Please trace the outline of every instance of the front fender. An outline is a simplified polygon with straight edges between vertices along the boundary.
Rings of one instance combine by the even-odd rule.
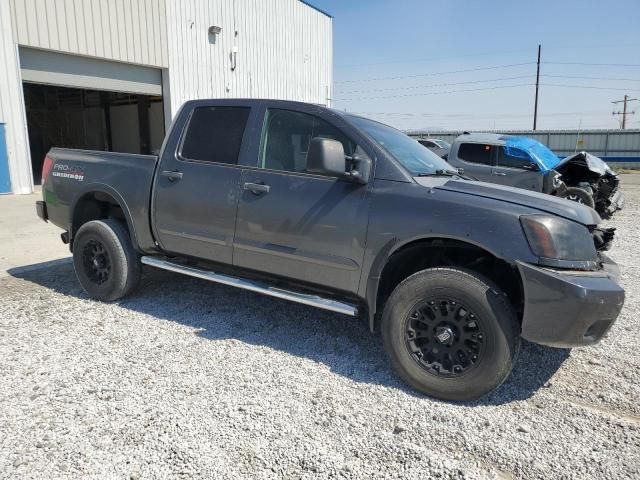
[[[414,242],[437,238],[460,241],[475,246],[510,264],[521,261],[535,264],[538,260],[531,251],[520,223],[520,216],[537,212],[528,207],[482,196],[478,196],[441,189],[429,188],[420,185],[392,182],[376,179],[373,191],[366,247],[359,292],[359,296],[365,300],[369,310],[369,319],[372,323],[376,310],[379,284],[384,267],[395,252]]]

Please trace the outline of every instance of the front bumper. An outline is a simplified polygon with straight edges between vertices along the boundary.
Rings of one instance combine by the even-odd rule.
[[[522,262],[518,262],[524,289],[524,309],[521,336],[530,341],[544,345],[556,347],[573,347],[593,344],[598,342],[610,328],[618,316],[624,303],[624,290],[618,283],[618,266],[605,256],[605,262],[603,270],[596,272],[563,271],[543,268]]]
[[[46,204],[44,201],[36,201],[36,211],[39,218],[40,218],[47,223],[48,219]]]

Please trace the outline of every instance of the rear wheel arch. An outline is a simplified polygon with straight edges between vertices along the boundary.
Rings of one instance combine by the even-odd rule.
[[[135,249],[139,250],[134,227],[129,209],[126,203],[120,194],[115,190],[105,185],[87,189],[80,196],[73,206],[70,222],[69,232],[70,236],[70,247],[72,250],[73,244],[73,239],[81,226],[90,221],[97,220],[114,219],[124,224],[129,234],[132,243]]]
[[[522,318],[524,291],[521,275],[515,263],[507,262],[489,249],[470,240],[444,236],[435,236],[416,239],[396,245],[378,265],[378,273],[371,273],[367,287],[367,303],[371,331],[375,330],[378,320],[384,309],[386,302],[395,288],[405,279],[423,269],[440,267],[457,267],[477,272],[493,282],[507,294],[509,301],[516,312],[520,323]]]

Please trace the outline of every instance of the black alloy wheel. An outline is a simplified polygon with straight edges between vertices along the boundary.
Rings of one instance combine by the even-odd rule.
[[[424,369],[431,374],[443,377],[455,377],[463,375],[481,361],[485,349],[484,334],[479,319],[467,306],[455,300],[447,298],[431,298],[419,303],[412,311],[405,322],[405,339],[406,345],[415,361]]]
[[[386,302],[381,323],[381,332],[384,346],[394,370],[410,386],[433,397],[453,401],[473,400],[495,389],[507,378],[513,367],[520,345],[520,327],[515,311],[508,298],[492,281],[477,272],[456,267],[436,267],[419,271],[403,280],[394,290]]]
[[[102,242],[95,239],[91,239],[84,245],[83,252],[83,266],[86,274],[89,279],[98,285],[101,285],[107,281],[111,272],[111,261],[109,255]]]
[[[121,222],[114,219],[102,219],[89,221],[80,227],[74,237],[72,245],[74,266],[76,274],[81,285],[91,298],[103,301],[113,301],[122,298],[131,293],[139,281],[141,269],[140,255],[134,248],[125,222]]]

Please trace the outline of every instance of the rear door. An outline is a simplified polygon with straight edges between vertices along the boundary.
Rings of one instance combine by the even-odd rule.
[[[496,165],[493,169],[494,182],[501,184],[540,192],[542,191],[543,175],[528,153],[520,149],[511,147],[499,146],[496,149]]]
[[[266,109],[264,116],[261,143],[252,167],[243,172],[234,246],[234,266],[251,269],[349,292],[357,292],[365,244],[369,202],[368,187],[339,178],[312,174],[306,171],[307,154],[310,140],[315,137],[333,138],[343,143],[346,154],[366,155],[337,127],[315,109],[302,106],[297,109]]]
[[[489,144],[464,142],[460,144],[456,156],[457,161],[451,162],[454,166],[464,168],[464,174],[485,182],[494,182],[493,168],[494,164],[494,159],[493,152],[496,146]]]
[[[168,252],[210,260],[227,264],[232,264],[232,246],[237,205],[240,192],[239,188],[242,171],[239,162],[247,150],[250,136],[246,134],[252,110],[248,104],[221,105],[220,104],[197,104],[186,121],[181,138],[173,145],[166,146],[156,174],[153,211],[155,235],[162,248]]]

